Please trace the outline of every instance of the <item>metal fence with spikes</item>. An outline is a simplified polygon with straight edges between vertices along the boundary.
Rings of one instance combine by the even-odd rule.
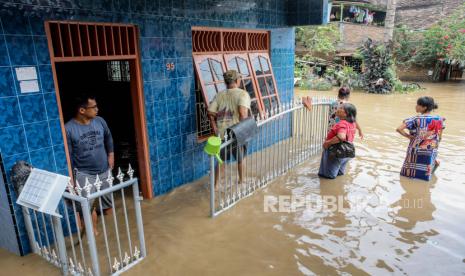
[[[249,196],[259,189],[265,186],[277,177],[284,174],[292,168],[314,155],[320,152],[323,143],[328,130],[329,114],[335,99],[325,98],[307,98],[297,99],[272,110],[266,114],[265,119],[257,118],[258,132],[246,146],[248,148],[237,147],[235,138],[230,136],[226,133],[221,146],[220,158],[225,162],[218,166],[215,156],[211,156],[210,161],[210,215],[214,217],[233,206],[242,199]]]
[[[118,184],[110,171],[105,179],[100,179],[98,175],[90,179],[86,178],[84,185],[75,181],[74,184],[70,182],[56,211],[63,217],[52,216],[24,207],[23,212],[27,231],[32,251],[62,270],[63,275],[110,275],[119,274],[129,269],[138,263],[146,256],[146,252],[141,207],[140,202],[142,198],[139,194],[138,180],[134,177],[134,171],[130,165],[125,175],[120,167],[116,176]],[[102,203],[105,196],[110,202],[111,208],[104,210]],[[125,194],[128,189],[132,189],[132,194]]]

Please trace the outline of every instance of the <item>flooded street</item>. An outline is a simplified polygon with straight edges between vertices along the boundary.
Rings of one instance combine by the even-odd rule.
[[[350,163],[347,175],[334,180],[320,180],[316,175],[319,163],[319,157],[312,158],[287,175],[278,179],[263,190],[244,200],[231,209],[213,220],[206,217],[208,210],[207,190],[201,185],[186,186],[147,204],[145,211],[146,230],[151,246],[149,259],[128,274],[135,275],[148,271],[161,275],[265,275],[360,274],[382,274],[389,273],[414,275],[419,273],[434,274],[463,275],[465,271],[465,200],[465,132],[461,118],[461,103],[465,101],[465,83],[459,84],[426,84],[427,89],[413,94],[388,96],[354,93],[351,100],[359,109],[359,121],[363,128],[366,136],[364,141],[357,140],[357,158]],[[395,129],[403,119],[413,115],[417,97],[422,95],[432,95],[439,104],[438,113],[447,118],[447,126],[439,152],[439,159],[443,162],[432,182],[427,182],[407,179],[399,176],[408,141],[396,133]],[[343,200],[344,209],[340,212],[321,208],[308,209],[303,206],[292,213],[264,213],[264,196],[275,196],[279,195],[310,196],[320,199],[325,196],[335,196]],[[367,198],[369,204],[358,204],[361,198]],[[303,95],[314,95],[309,92],[299,92]]]
[[[465,101],[465,84],[426,84],[427,90],[407,95],[392,95],[388,96],[354,93],[351,100],[359,109],[359,119],[366,136],[364,141],[357,140],[357,158],[350,163],[347,175],[334,180],[320,180],[316,175],[320,157],[315,157],[253,196],[244,200],[227,212],[212,220],[205,217],[208,209],[206,191],[203,187],[187,186],[150,204],[154,208],[144,214],[150,239],[153,243],[150,265],[142,265],[135,268],[130,274],[150,271],[164,275],[206,274],[211,275],[253,275],[261,274],[282,275],[340,274],[345,272],[353,274],[378,274],[391,272],[412,275],[421,273],[457,275],[465,273],[465,240],[463,236],[465,224],[465,138],[461,114],[461,103]],[[438,113],[447,118],[447,128],[440,148],[439,159],[443,162],[432,182],[427,182],[407,179],[399,176],[408,141],[396,133],[395,129],[403,119],[414,114],[416,99],[422,95],[432,95],[439,104]],[[289,195],[322,197],[334,195],[343,197],[343,211],[297,209],[295,213],[265,213],[263,209],[265,195]],[[369,204],[352,210],[361,196],[369,199]],[[302,95],[313,95],[308,92],[301,92]]]
[[[317,174],[320,158],[314,157],[214,219],[209,219],[209,201],[206,177],[197,183],[179,188],[170,193],[142,203],[148,257],[139,265],[130,270],[126,275],[327,275],[347,274],[362,275],[368,274],[383,275],[388,273],[410,275],[465,275],[465,128],[461,117],[465,94],[465,82],[456,83],[424,84],[426,90],[404,95],[376,95],[354,92],[350,99],[358,109],[358,120],[364,130],[365,140],[356,139],[356,158],[350,162],[346,175],[333,180],[318,179]],[[410,180],[399,175],[409,141],[395,132],[402,120],[414,114],[417,97],[431,95],[440,106],[436,113],[446,117],[446,129],[438,151],[441,165],[432,181]],[[35,256],[19,258],[1,251],[2,275],[13,273],[59,275],[59,271]],[[316,202],[337,197],[337,210],[316,205],[299,207],[293,212],[264,212],[265,196],[291,196],[312,198]],[[335,96],[336,92],[319,92],[299,91],[298,95],[320,95]],[[25,260],[32,260],[44,270],[35,269]]]

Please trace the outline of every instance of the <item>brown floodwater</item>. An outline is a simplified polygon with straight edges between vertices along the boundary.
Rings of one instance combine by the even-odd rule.
[[[167,194],[142,203],[148,258],[125,274],[132,275],[270,275],[404,274],[465,275],[465,125],[461,119],[465,93],[465,82],[457,83],[423,84],[427,89],[415,93],[399,95],[374,95],[354,92],[350,100],[358,107],[358,120],[365,133],[365,141],[356,140],[357,157],[349,163],[347,174],[334,180],[319,179],[316,175],[320,156],[315,156],[214,219],[208,218],[209,202],[206,178],[193,184],[186,185]],[[439,150],[441,165],[432,181],[410,180],[399,175],[408,141],[396,133],[395,129],[403,119],[414,114],[416,99],[423,95],[433,96],[439,104],[438,114],[446,117],[447,126]],[[59,271],[33,255],[22,258],[0,251],[1,275],[58,275]],[[264,199],[268,197],[282,196],[309,197],[318,202],[324,199],[337,198],[338,209],[329,208],[329,204],[300,206],[294,212],[264,212]],[[300,95],[321,95],[336,96],[335,92],[296,91]]]

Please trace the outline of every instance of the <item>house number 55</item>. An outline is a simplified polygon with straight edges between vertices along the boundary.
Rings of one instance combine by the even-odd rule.
[[[176,68],[175,67],[174,63],[166,63],[166,70],[168,71],[172,71]]]

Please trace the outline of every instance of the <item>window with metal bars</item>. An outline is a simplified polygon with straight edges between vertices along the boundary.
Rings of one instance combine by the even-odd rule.
[[[135,25],[121,24],[95,23],[58,21],[47,21],[47,26],[46,31],[51,39],[53,52],[52,53],[55,61],[67,61],[74,60],[78,61],[90,57],[98,57],[102,59],[114,57],[121,58],[121,57],[134,58],[136,54],[136,36],[137,30]]]
[[[257,87],[260,95],[263,106],[263,111],[268,112],[273,109],[279,107],[279,101],[278,92],[276,88],[276,82],[273,73],[269,57],[267,53],[254,53],[249,55],[249,57],[251,62],[253,75],[257,83]]]
[[[108,81],[123,82],[130,82],[130,73],[129,62],[127,61],[108,61],[107,64],[107,77]]]
[[[251,99],[251,113],[255,116],[266,117],[270,110],[279,107],[279,98],[269,56],[269,32],[263,31],[199,28],[193,28],[192,38],[193,42],[193,56],[197,79],[197,123],[198,137],[201,141],[212,134],[206,110],[218,92],[226,90],[223,74],[226,70],[237,70],[241,75],[241,88],[247,91]]]
[[[225,63],[227,70],[234,70],[238,71],[241,75],[241,84],[240,88],[248,92],[251,99],[251,110],[252,114],[257,115],[261,113],[263,109],[261,98],[261,96],[255,85],[253,74],[247,54],[225,54],[224,57]]]
[[[225,68],[224,61],[222,55],[195,55],[194,59],[197,75],[200,82],[200,85],[206,105],[208,106],[214,98],[218,92],[226,90],[226,86],[224,82],[223,75],[226,70]]]

